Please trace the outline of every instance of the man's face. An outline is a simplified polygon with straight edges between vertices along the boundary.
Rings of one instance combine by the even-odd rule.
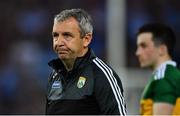
[[[69,18],[62,22],[54,22],[52,36],[53,34],[53,47],[54,51],[58,54],[58,57],[62,60],[69,60],[74,59],[83,55],[84,48],[86,47],[85,44],[84,38],[80,38],[80,30],[78,24],[78,22],[73,18]]]
[[[140,64],[141,67],[150,67],[154,68],[155,64],[156,65],[159,55],[158,51],[158,47],[155,46],[153,41],[152,40],[153,35],[151,33],[145,32],[147,33],[142,33],[138,35],[137,40],[137,45],[136,56],[138,57]]]

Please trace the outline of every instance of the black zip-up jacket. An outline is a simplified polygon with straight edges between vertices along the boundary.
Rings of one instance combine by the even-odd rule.
[[[115,114],[126,115],[126,108],[124,99],[123,94],[123,90],[120,78],[112,69],[101,60],[97,57],[96,57],[91,49],[89,49],[85,56],[77,58],[72,71],[67,72],[63,64],[60,59],[53,60],[48,64],[54,69],[50,77],[48,86],[47,95],[46,114],[83,114],[90,115],[95,114],[108,115]]]

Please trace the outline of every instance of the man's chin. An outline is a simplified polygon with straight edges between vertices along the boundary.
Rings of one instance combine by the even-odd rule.
[[[143,68],[148,68],[150,66],[146,64],[140,64],[140,67]]]
[[[61,55],[63,54],[57,56],[62,60],[67,60],[68,59],[66,55],[65,54]]]

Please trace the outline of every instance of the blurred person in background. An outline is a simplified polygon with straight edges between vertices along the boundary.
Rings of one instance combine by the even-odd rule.
[[[136,55],[139,59],[140,65],[143,68],[148,67],[152,69],[153,70],[152,77],[151,77],[149,82],[146,86],[142,95],[140,110],[140,114],[143,115],[169,115],[171,114],[176,115],[180,114],[180,73],[178,69],[176,67],[176,62],[172,60],[173,52],[175,46],[176,40],[175,34],[174,34],[173,30],[169,27],[167,25],[154,23],[155,24],[148,24],[144,25],[138,30],[137,37],[137,46]]]
[[[96,57],[89,45],[91,42],[93,34],[93,28],[90,15],[85,11],[81,9],[71,9],[67,10],[64,10],[55,16],[52,34],[53,38],[53,46],[54,50],[59,57],[49,62],[49,66],[51,66],[53,70],[49,79],[47,94],[46,114],[115,114],[126,115],[126,110],[125,103],[123,95],[123,89],[121,81],[119,77],[113,69],[111,68],[100,59]]]

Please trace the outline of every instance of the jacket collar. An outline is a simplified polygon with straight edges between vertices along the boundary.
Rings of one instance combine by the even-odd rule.
[[[95,58],[96,57],[92,49],[90,48],[89,48],[87,53],[83,56],[82,57],[78,57],[75,61],[73,68],[71,71],[73,71],[80,68],[84,67],[87,63],[93,61],[91,59]],[[54,59],[49,62],[48,65],[53,68],[53,69],[57,71],[61,70],[62,71],[66,71],[65,67],[62,61],[58,58],[56,59]]]

